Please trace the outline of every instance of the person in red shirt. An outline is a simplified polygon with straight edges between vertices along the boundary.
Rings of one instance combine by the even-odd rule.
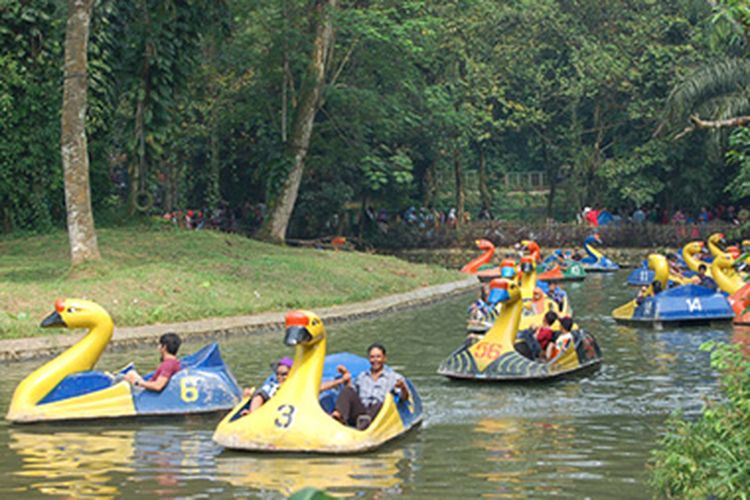
[[[142,387],[147,390],[158,392],[162,391],[166,386],[172,376],[181,369],[181,365],[176,356],[181,343],[179,336],[175,333],[170,332],[162,335],[159,340],[159,350],[162,361],[150,379],[146,380],[138,374],[136,370],[132,370],[126,373],[124,377],[127,381],[137,387]]]
[[[536,331],[535,335],[541,349],[542,357],[547,359],[548,351],[548,347],[553,343],[554,337],[552,326],[558,319],[558,315],[553,311],[548,311],[545,315],[543,321],[543,325]]]

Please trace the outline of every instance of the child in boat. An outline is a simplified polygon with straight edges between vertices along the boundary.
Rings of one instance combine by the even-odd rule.
[[[541,349],[541,357],[548,360],[547,353],[548,347],[553,340],[554,332],[553,334],[552,325],[558,320],[558,315],[553,311],[549,311],[544,315],[543,324],[536,332],[535,335]]]
[[[161,358],[161,362],[152,376],[147,380],[140,376],[135,369],[128,371],[123,378],[136,387],[141,387],[150,391],[159,392],[164,389],[173,375],[181,369],[181,365],[179,360],[176,356],[181,344],[181,339],[176,333],[170,332],[162,335],[159,340],[159,350]]]
[[[573,345],[574,339],[571,331],[573,326],[573,321],[571,317],[565,316],[559,320],[560,326],[560,331],[553,342],[548,345],[547,359],[551,361]]]

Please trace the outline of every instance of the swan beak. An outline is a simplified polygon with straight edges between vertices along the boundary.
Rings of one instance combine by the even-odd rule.
[[[312,336],[309,332],[305,327],[297,326],[291,326],[286,329],[286,332],[284,340],[284,344],[288,346],[295,346],[295,345],[308,342],[312,340]]]
[[[54,311],[41,322],[40,326],[44,328],[53,327],[67,327],[66,323],[57,311]]]

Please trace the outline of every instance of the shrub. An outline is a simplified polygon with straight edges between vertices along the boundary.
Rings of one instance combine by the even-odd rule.
[[[726,399],[721,401],[707,401],[701,416],[695,421],[687,421],[679,414],[671,417],[667,423],[667,431],[660,444],[660,448],[653,452],[651,482],[659,495],[681,498],[748,498],[750,481],[750,361],[738,345],[707,342],[700,349],[711,352],[711,366],[720,371],[721,386]]]

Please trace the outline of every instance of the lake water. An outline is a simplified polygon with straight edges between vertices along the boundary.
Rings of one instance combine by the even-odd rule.
[[[385,315],[377,319],[331,325],[328,350],[360,353],[376,339],[389,348],[389,364],[412,379],[424,400],[424,425],[376,452],[353,456],[279,455],[230,452],[213,443],[210,437],[221,416],[27,425],[0,424],[0,442],[6,451],[0,459],[0,497],[81,497],[280,498],[306,486],[316,486],[336,495],[372,498],[537,498],[549,496],[577,498],[642,498],[650,496],[646,463],[659,438],[665,418],[675,410],[698,413],[703,397],[717,395],[717,375],[710,369],[708,354],[699,351],[700,343],[712,339],[728,341],[738,334],[730,326],[658,331],[619,326],[610,317],[611,310],[631,298],[635,290],[625,287],[625,271],[612,275],[590,275],[584,282],[567,285],[577,322],[596,336],[605,358],[601,370],[588,376],[541,384],[476,384],[451,381],[435,374],[438,363],[462,342],[469,295],[420,309]],[[282,332],[222,341],[223,356],[240,382],[255,385],[269,373],[269,362],[292,352],[282,344]],[[0,410],[5,414],[14,386],[40,362],[7,364],[0,368]],[[134,359],[143,372],[157,365],[156,348],[103,355],[98,367],[113,370]],[[182,352],[189,353],[201,345],[186,343]]]

